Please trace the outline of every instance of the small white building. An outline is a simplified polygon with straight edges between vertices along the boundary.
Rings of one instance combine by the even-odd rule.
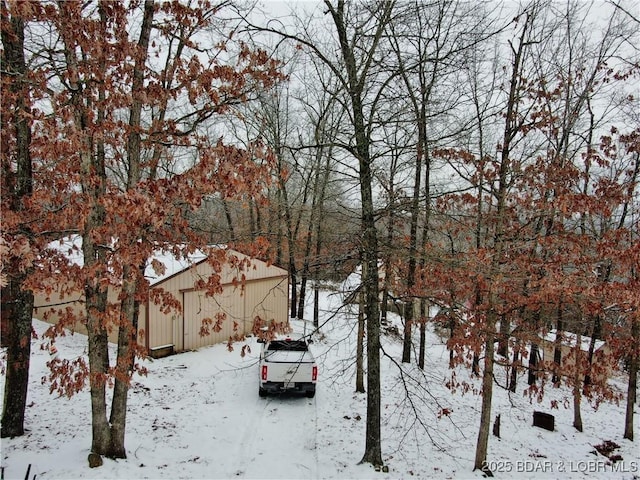
[[[539,335],[542,341],[540,351],[545,367],[550,371],[554,371],[555,365],[555,353],[558,348],[560,359],[560,367],[559,372],[561,376],[574,376],[576,368],[576,357],[578,356],[580,362],[578,376],[582,379],[589,368],[591,369],[592,380],[605,381],[610,377],[615,367],[615,360],[611,355],[611,348],[603,340],[594,340],[594,348],[592,364],[588,364],[588,353],[592,338],[588,336],[579,336],[571,332],[558,332],[553,329],[543,335]],[[581,343],[578,345],[578,338]]]

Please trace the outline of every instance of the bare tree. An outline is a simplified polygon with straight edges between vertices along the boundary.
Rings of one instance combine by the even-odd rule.
[[[403,289],[406,306],[402,362],[410,362],[412,346],[412,332],[416,314],[414,290],[418,263],[422,255],[420,245],[428,240],[431,205],[431,174],[432,168],[430,150],[433,145],[444,146],[470,126],[464,118],[453,119],[453,114],[466,100],[459,90],[456,95],[449,95],[454,90],[450,82],[465,63],[466,51],[496,34],[482,18],[487,15],[481,8],[462,2],[438,1],[426,3],[406,3],[389,25],[390,48],[401,86],[397,96],[407,97],[407,105],[401,105],[408,113],[407,121],[416,128],[416,138],[413,144],[413,183],[407,209],[410,215],[406,279]],[[424,318],[420,318],[421,340],[419,364],[424,365]],[[424,222],[420,231],[419,222]]]
[[[360,189],[363,273],[364,309],[367,339],[367,414],[365,452],[361,462],[382,465],[381,437],[380,347],[378,257],[378,236],[376,228],[373,189],[374,176],[372,166],[372,124],[368,121],[366,101],[370,93],[367,88],[372,77],[372,71],[386,24],[390,21],[394,1],[384,1],[365,6],[348,5],[344,0],[333,2],[326,0],[324,4],[331,18],[337,39],[339,54],[337,58],[325,52],[317,39],[303,34],[295,35],[269,28],[261,27],[261,31],[275,33],[284,38],[290,39],[309,49],[337,78],[345,94],[343,106],[349,112],[350,122],[349,140],[340,144],[357,161],[357,172]]]
[[[19,253],[33,240],[33,226],[28,224],[27,200],[33,191],[33,181],[31,149],[30,99],[28,74],[25,59],[24,41],[25,19],[19,2],[9,5],[3,0],[1,4],[2,56],[2,85],[3,93],[1,119],[3,132],[1,165],[2,189],[2,247],[3,265],[0,283],[2,290],[2,308],[3,326],[8,324],[9,332],[3,331],[3,345],[7,345],[7,366],[2,418],[1,437],[11,437],[24,435],[24,419],[28,386],[31,345],[31,323],[34,300],[33,291],[26,285],[25,280],[34,267]],[[18,219],[18,223],[12,222],[12,218]]]

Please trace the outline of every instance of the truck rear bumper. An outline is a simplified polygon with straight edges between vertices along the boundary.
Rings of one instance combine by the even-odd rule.
[[[292,392],[300,392],[302,393],[315,392],[316,387],[316,383],[306,382],[293,382],[285,385],[285,382],[260,382],[260,388],[269,393]]]

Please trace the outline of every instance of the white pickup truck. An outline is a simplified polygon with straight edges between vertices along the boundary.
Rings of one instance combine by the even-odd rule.
[[[300,340],[285,339],[262,342],[259,364],[259,395],[264,398],[267,394],[288,391],[304,393],[311,399],[315,395],[318,372],[318,367],[306,341]]]

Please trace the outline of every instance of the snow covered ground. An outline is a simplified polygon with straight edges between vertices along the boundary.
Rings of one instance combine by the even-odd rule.
[[[445,345],[433,331],[429,333],[425,373],[410,365],[401,372],[398,365],[402,347],[399,337],[385,334],[383,341],[382,373],[383,455],[389,473],[377,472],[369,465],[358,465],[364,451],[366,395],[354,393],[355,317],[343,309],[335,314],[343,299],[338,293],[326,291],[321,295],[325,325],[312,346],[320,367],[320,378],[315,399],[293,396],[258,397],[257,342],[248,338],[252,353],[241,359],[239,345],[230,353],[223,344],[148,362],[149,376],[135,378],[130,392],[126,442],[128,459],[114,461],[106,458],[102,467],[90,470],[87,461],[91,439],[90,403],[87,389],[70,399],[49,394],[41,379],[47,372],[48,352],[41,349],[42,340],[34,340],[26,424],[29,433],[20,438],[2,439],[2,464],[5,479],[24,478],[30,464],[30,478],[46,479],[231,478],[291,479],[314,478],[382,479],[411,478],[482,478],[481,473],[472,471],[480,415],[479,381],[462,368],[455,371],[457,380],[473,383],[469,392],[447,390],[445,384],[451,377]],[[571,393],[564,388],[550,389],[541,404],[522,395],[525,379],[515,395],[495,387],[492,415],[501,414],[501,438],[490,436],[488,461],[497,478],[640,478],[640,447],[624,438],[624,405],[602,404],[596,411],[588,402],[583,403],[584,433],[578,433],[572,426]],[[60,357],[71,359],[86,353],[86,338],[78,334],[59,339],[57,343]],[[555,415],[555,432],[532,427],[532,412],[537,409]],[[595,446],[611,440],[620,446],[615,452],[624,459],[614,465],[595,451]],[[636,436],[640,437],[640,409],[636,408]],[[33,321],[39,335],[47,328],[45,323]],[[293,321],[298,334],[307,328],[302,321]],[[558,400],[559,409],[551,409],[551,400]]]

